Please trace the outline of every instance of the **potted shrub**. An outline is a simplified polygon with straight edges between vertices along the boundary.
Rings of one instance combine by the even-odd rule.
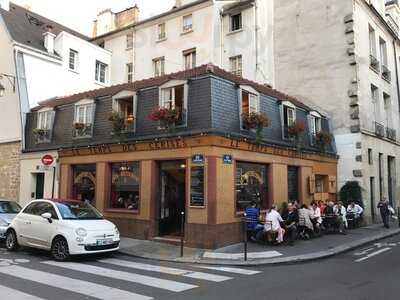
[[[269,121],[267,117],[264,113],[259,113],[253,112],[249,114],[247,113],[243,113],[242,116],[242,121],[245,128],[249,130],[255,130],[256,132],[256,142],[259,143],[262,141],[262,130],[266,127],[268,127],[270,122]]]
[[[48,129],[36,128],[34,129],[33,130],[33,134],[35,137],[36,142],[40,142],[46,140],[44,139],[48,138],[49,131]]]
[[[75,131],[75,135],[78,136],[83,136],[85,134],[86,128],[86,124],[78,122],[75,122],[73,125],[73,127]]]
[[[179,121],[180,117],[180,110],[177,108],[176,108],[155,107],[149,116],[149,119],[156,122],[159,122],[161,127],[165,129],[168,133],[173,133],[175,130],[176,123]]]
[[[330,133],[323,131],[319,131],[315,136],[315,140],[317,145],[320,147],[321,151],[325,151],[327,145],[330,145],[332,141],[332,136]]]
[[[114,111],[110,114],[110,115],[108,119],[111,123],[112,124],[113,132],[116,135],[120,135],[126,128],[125,124],[125,120],[123,116],[120,112]]]
[[[306,127],[304,122],[300,121],[298,122],[294,122],[293,124],[289,126],[287,130],[289,138],[294,139],[298,148],[300,148],[301,145],[300,145],[302,138],[302,136],[304,132]]]

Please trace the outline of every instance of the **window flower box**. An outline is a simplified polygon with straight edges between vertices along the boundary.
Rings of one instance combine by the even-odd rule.
[[[253,112],[249,114],[247,113],[243,113],[242,116],[242,122],[245,129],[250,130],[255,130],[256,132],[256,142],[259,143],[262,141],[262,130],[267,127],[269,126],[270,122],[266,115],[263,113],[259,113]]]

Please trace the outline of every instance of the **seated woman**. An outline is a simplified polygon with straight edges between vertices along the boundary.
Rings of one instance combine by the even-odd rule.
[[[268,210],[266,214],[265,221],[264,230],[257,233],[257,240],[261,240],[261,235],[265,233],[273,232],[277,232],[277,240],[276,238],[277,243],[282,243],[285,231],[281,226],[281,223],[283,223],[283,220],[281,216],[277,211],[276,209],[276,205],[272,205],[271,209]]]
[[[302,204],[302,205],[298,212],[299,216],[299,232],[300,236],[304,238],[308,238],[312,235],[314,231],[314,227],[312,222],[311,219],[312,214],[310,210],[308,208],[306,204]]]
[[[311,204],[310,208],[311,214],[311,219],[315,230],[319,231],[320,228],[322,224],[322,219],[321,212],[320,208],[315,201],[312,201]]]

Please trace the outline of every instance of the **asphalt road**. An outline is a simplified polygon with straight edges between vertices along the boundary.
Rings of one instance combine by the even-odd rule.
[[[111,257],[103,256],[79,257],[66,264],[53,262],[45,252],[24,249],[16,253],[8,253],[4,248],[0,248],[0,300],[10,300],[66,299],[70,300],[81,299],[143,300],[148,299],[230,299],[252,299],[285,300],[340,299],[363,300],[400,299],[400,235],[356,250],[352,252],[324,260],[300,264],[226,269],[207,269],[189,264],[161,263],[129,257],[117,254]]]

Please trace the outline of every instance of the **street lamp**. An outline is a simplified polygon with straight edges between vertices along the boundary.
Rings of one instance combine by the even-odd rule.
[[[4,78],[2,77],[6,77],[11,85],[13,89],[14,94],[15,92],[16,77],[15,76],[2,73],[0,73],[0,80]],[[0,83],[0,97],[3,97],[5,93],[5,89],[4,85],[1,84],[1,81]]]

